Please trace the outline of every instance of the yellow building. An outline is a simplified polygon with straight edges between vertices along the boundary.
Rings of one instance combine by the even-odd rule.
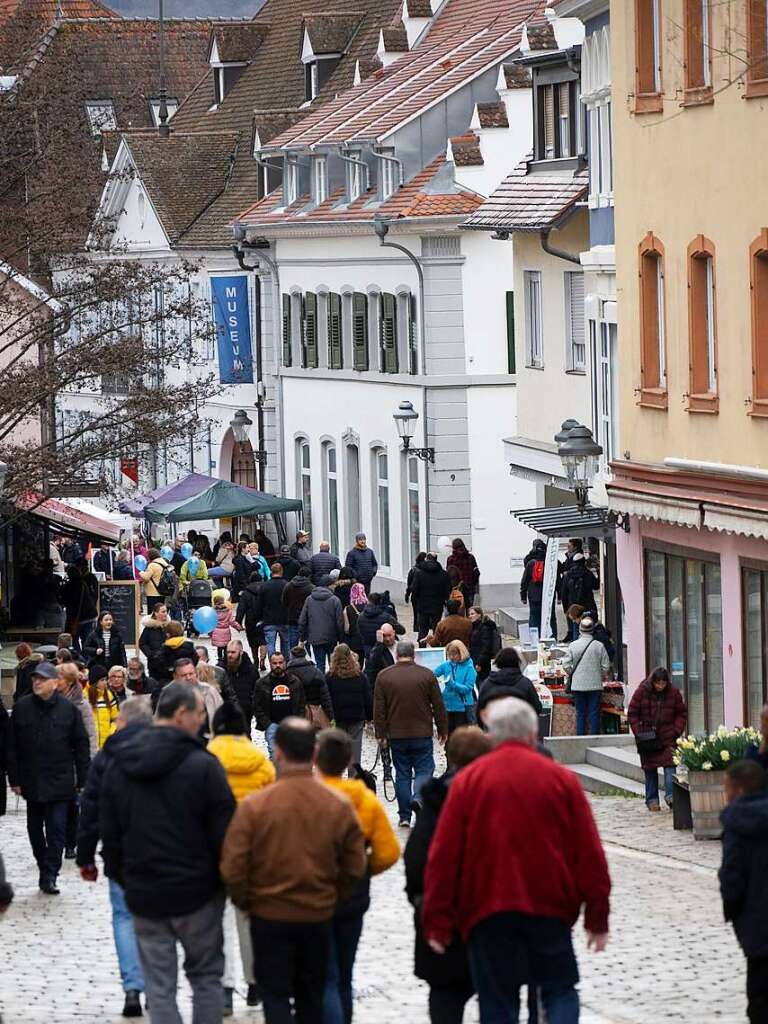
[[[692,731],[755,720],[768,689],[768,29],[765,4],[747,0],[620,0],[611,4],[616,259],[620,355],[620,433],[609,506],[630,516],[630,532],[619,537],[619,569],[624,595],[630,681],[637,682],[655,665],[666,665],[687,700]]]

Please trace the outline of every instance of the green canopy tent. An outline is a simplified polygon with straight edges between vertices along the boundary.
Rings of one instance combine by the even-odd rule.
[[[166,522],[170,523],[189,522],[241,516],[254,516],[275,515],[290,511],[302,512],[301,499],[283,498],[242,486],[219,478],[199,493],[191,497],[163,499],[162,495],[144,508],[143,514],[150,523]]]

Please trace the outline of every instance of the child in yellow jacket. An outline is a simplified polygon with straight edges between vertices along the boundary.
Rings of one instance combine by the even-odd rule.
[[[225,772],[234,796],[238,802],[275,781],[275,770],[271,761],[250,740],[243,714],[236,705],[226,701],[215,712],[212,722],[213,738],[209,741],[207,750],[219,760]],[[225,966],[223,978],[226,1011],[231,1011],[235,982],[234,959],[234,942],[235,926],[238,934],[243,973],[248,986],[247,1005],[257,1005],[261,998],[255,980],[249,919],[245,913],[232,905],[228,899],[224,916],[224,938]]]
[[[400,855],[400,846],[384,808],[374,793],[361,780],[341,778],[352,762],[352,744],[349,735],[340,729],[327,729],[319,732],[316,759],[317,769],[323,782],[344,794],[353,804],[369,851],[369,872],[347,901],[338,905],[332,923],[333,941],[330,953],[324,997],[323,1012],[324,1019],[352,1021],[352,980],[355,957],[363,925],[363,919],[370,902],[370,877],[386,870],[396,863]]]

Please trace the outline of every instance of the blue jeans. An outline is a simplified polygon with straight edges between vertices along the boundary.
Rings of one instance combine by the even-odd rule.
[[[424,738],[394,739],[390,741],[395,777],[395,788],[398,806],[399,820],[410,822],[413,801],[419,797],[422,786],[433,776],[435,767],[433,753],[433,741],[431,736]]]
[[[288,627],[284,625],[265,625],[263,627],[268,653],[270,657],[276,652],[276,642],[278,635],[280,639],[280,650],[288,661],[290,656],[289,651],[290,651]]]
[[[659,804],[658,771],[655,767],[654,769],[644,769],[645,779],[645,799],[648,806]],[[673,795],[673,781],[675,777],[675,768],[672,766],[663,768],[664,776],[665,799],[671,800]]]
[[[144,978],[139,957],[132,916],[126,905],[123,888],[114,879],[109,879],[109,892],[112,911],[112,923],[115,946],[124,991],[144,991]]]
[[[324,673],[326,670],[326,664],[334,645],[316,644],[312,645],[313,656],[316,664],[319,670]]]
[[[274,737],[278,728],[278,723],[270,723],[265,731],[265,740],[267,744],[270,760],[274,761]]]
[[[586,691],[573,691],[576,711],[576,734],[580,736],[585,735],[600,735],[600,706],[602,695],[602,689]]]
[[[298,625],[287,625],[287,630],[289,650],[293,649],[294,647],[298,646],[300,639],[299,629]]]
[[[38,865],[41,884],[47,881],[55,882],[61,868],[65,840],[67,817],[71,801],[66,800],[45,802],[31,801],[27,800],[27,830],[34,857]]]
[[[332,918],[331,926],[331,940],[326,981],[323,997],[323,1024],[351,1024],[353,1013],[352,981],[355,958],[363,926],[363,914]]]
[[[575,622],[569,619],[568,622],[568,630],[569,640],[573,641],[578,639],[580,634],[579,622]]]

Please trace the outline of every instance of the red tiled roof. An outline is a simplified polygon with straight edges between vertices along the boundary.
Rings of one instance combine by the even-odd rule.
[[[509,128],[509,122],[506,107],[502,101],[482,103],[477,104],[478,117],[481,128]]]
[[[463,226],[470,229],[518,232],[537,231],[551,226],[565,216],[579,200],[585,197],[588,189],[588,172],[585,168],[574,172],[536,171],[528,173],[527,161],[522,161]]]
[[[451,137],[450,142],[455,166],[480,166],[484,164],[478,136],[473,132],[469,132],[463,135]]]
[[[280,188],[247,209],[236,219],[246,227],[269,234],[269,228],[274,226],[300,228],[307,224],[332,222],[339,223],[372,222],[375,215],[393,219],[439,216],[464,216],[475,211],[484,199],[475,193],[457,189],[449,192],[439,192],[433,183],[436,175],[445,165],[445,155],[440,155],[383,203],[375,203],[372,193],[365,194],[350,204],[343,206],[344,190],[339,188],[323,203],[304,212],[310,202],[310,195],[302,195],[288,208],[281,207],[282,193]]]
[[[297,127],[273,139],[270,148],[308,147],[317,144],[336,144],[360,137],[382,139],[394,129],[513,53],[519,46],[522,23],[541,14],[546,0],[451,0],[434,20],[423,42],[383,71],[342,94],[315,113],[304,118]]]

